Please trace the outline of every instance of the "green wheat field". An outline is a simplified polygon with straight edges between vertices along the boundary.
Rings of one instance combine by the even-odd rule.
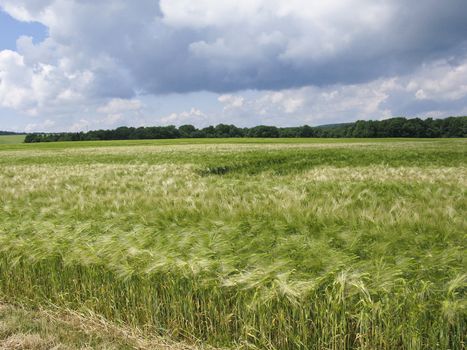
[[[9,144],[16,144],[21,143],[24,141],[25,137],[25,135],[0,135],[0,145]]]
[[[39,308],[55,307],[91,313],[113,323],[137,329],[144,334],[205,346],[234,349],[461,349],[465,347],[467,300],[466,236],[467,140],[355,139],[206,139],[202,140],[117,141],[0,145],[0,299],[6,303]]]

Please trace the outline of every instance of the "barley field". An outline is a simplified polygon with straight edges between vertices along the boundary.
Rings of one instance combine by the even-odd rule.
[[[0,145],[7,144],[16,144],[21,143],[24,141],[25,137],[25,135],[0,135]]]
[[[465,347],[467,301],[466,236],[467,140],[393,139],[277,139],[200,140],[122,141],[0,145],[0,301],[36,308],[57,308],[91,313],[116,324],[138,330],[149,337],[155,335],[176,341],[229,349],[461,349]]]

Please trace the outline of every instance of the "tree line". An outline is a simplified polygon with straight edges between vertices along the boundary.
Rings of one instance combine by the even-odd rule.
[[[460,117],[450,117],[443,119],[425,119],[415,118],[409,119],[400,117],[377,121],[370,120],[366,121],[362,120],[350,123],[312,127],[307,125],[296,127],[280,127],[261,125],[249,128],[239,128],[234,125],[220,124],[199,129],[192,125],[172,126],[136,127],[121,127],[110,130],[97,130],[85,132],[39,133],[28,134],[25,139],[25,143],[44,142],[69,141],[153,139],[200,138],[241,138],[245,137],[256,138],[295,138],[302,137],[309,138],[313,137],[318,138],[373,138],[396,137],[434,138],[467,137],[467,116]]]

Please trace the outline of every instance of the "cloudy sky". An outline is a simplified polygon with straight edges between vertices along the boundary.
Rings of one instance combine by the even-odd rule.
[[[326,0],[0,0],[0,129],[34,131],[69,131],[144,125],[193,124],[199,127],[220,123],[233,123],[239,126],[265,125],[315,125],[363,119],[382,119],[391,116],[442,117],[467,113],[467,0]]]

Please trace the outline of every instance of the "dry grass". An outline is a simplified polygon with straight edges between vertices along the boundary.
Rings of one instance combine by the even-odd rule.
[[[136,329],[114,324],[97,315],[89,314],[85,315],[72,310],[66,310],[51,306],[44,308],[33,310],[5,304],[0,304],[0,350],[72,350],[79,349],[83,350],[100,349],[104,350],[115,349],[160,350],[185,350],[216,349],[198,345],[192,345],[177,343],[148,334]]]

